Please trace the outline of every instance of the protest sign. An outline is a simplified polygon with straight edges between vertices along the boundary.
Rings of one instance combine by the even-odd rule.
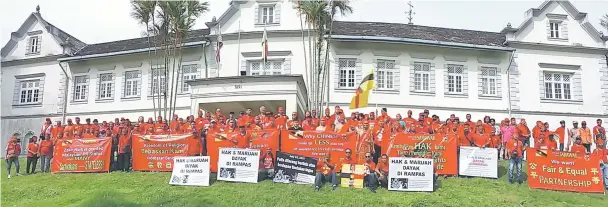
[[[366,169],[364,165],[359,165],[343,164],[341,170],[340,179],[340,183],[341,187],[363,188],[363,183],[365,174],[364,174]]]
[[[382,140],[382,152],[387,154],[390,157],[397,157],[405,155],[408,157],[414,157],[435,158],[436,167],[436,173],[442,175],[454,175],[458,174],[457,141],[457,137],[454,135],[430,134],[425,135],[419,134],[396,133],[389,138]]]
[[[323,131],[291,131],[283,130],[281,133],[281,151],[284,152],[303,156],[319,158],[325,156],[328,152],[331,153],[331,157],[338,160],[345,157],[344,152],[346,148],[355,149],[357,141],[356,142],[357,137],[356,133],[347,133],[343,134],[339,133]]]
[[[190,157],[175,157],[173,170],[169,184],[174,185],[199,186],[209,186],[210,174],[210,164],[210,160],[209,156],[192,156]]]
[[[494,178],[498,178],[498,150],[495,148],[488,148],[470,147],[460,146],[459,169],[459,175],[477,177]]]
[[[276,158],[275,173],[273,180],[274,182],[283,183],[310,184],[314,184],[316,173],[316,169],[317,159],[309,157],[300,156],[287,153],[277,152]]]
[[[389,157],[389,190],[402,191],[419,191],[432,192],[434,188],[434,176],[433,169],[434,160],[425,158]]]
[[[258,183],[258,173],[260,157],[260,151],[256,149],[249,149],[227,148],[219,148],[219,159],[218,164],[219,170],[217,174],[217,180],[231,181],[235,182],[239,182]]]
[[[565,152],[548,150],[540,150],[529,148],[527,149],[528,157],[528,183],[530,188],[580,192],[593,193],[604,193],[604,188],[603,181],[599,166],[599,158],[596,156],[590,156],[580,153]]]
[[[165,171],[170,172],[173,168],[173,158],[179,156],[187,156],[189,146],[195,146],[197,145],[196,141],[192,135],[135,135],[132,137],[133,149],[133,170],[138,171]]]
[[[275,129],[271,130],[247,130],[247,134],[245,136],[241,136],[239,131],[228,132],[224,131],[213,132],[207,135],[206,144],[207,142],[207,153],[211,158],[211,172],[217,172],[218,167],[217,162],[220,148],[241,148],[260,149],[262,152],[269,148],[274,152],[278,150],[279,146],[280,131]],[[236,139],[236,142],[231,141]]]
[[[54,154],[51,171],[55,173],[78,172],[108,172],[110,169],[110,160],[111,138],[107,137],[106,138],[82,139],[60,140],[59,139],[54,149]]]

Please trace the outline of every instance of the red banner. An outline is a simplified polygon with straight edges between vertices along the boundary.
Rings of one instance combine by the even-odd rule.
[[[265,150],[267,148],[271,148],[274,154],[278,149],[279,143],[280,131],[276,130],[247,130],[247,138],[243,138],[238,131],[232,132],[217,132],[211,133],[207,135],[207,153],[210,157],[210,172],[217,172],[217,163],[219,156],[219,148],[248,148]],[[247,140],[242,139],[249,139],[249,142],[245,143],[240,143]],[[236,144],[233,140],[237,140]]]
[[[529,147],[526,151],[528,152],[527,162],[528,166],[528,183],[530,188],[580,192],[593,193],[604,193],[604,186],[602,176],[600,170],[600,159],[596,156],[588,156],[581,154],[566,152],[546,150],[537,150]]]
[[[133,159],[133,171],[172,171],[173,167],[173,158],[179,156],[188,156],[188,148],[191,147],[197,146],[196,140],[193,135],[133,135],[132,139]]]
[[[327,153],[331,153],[331,160],[339,160],[345,157],[344,149],[351,148],[354,152],[357,141],[357,137],[356,133],[346,133],[342,134],[333,132],[319,131],[291,131],[283,130],[281,136],[281,151],[284,152],[303,156],[319,158],[324,157]]]
[[[257,131],[249,131],[250,136],[251,140],[249,148],[254,149],[260,149],[262,154],[265,153],[266,149],[270,148],[274,155],[279,149],[279,145],[280,131],[278,130],[259,130]]]
[[[55,173],[82,172],[108,172],[110,169],[111,138],[107,137],[106,138],[82,139],[60,140],[57,143],[54,149],[54,153],[51,171]]]
[[[408,156],[434,158],[435,162],[435,166],[437,174],[444,175],[454,175],[458,174],[458,162],[457,151],[458,149],[456,136],[446,136],[439,134],[422,135],[418,134],[396,133],[391,136],[387,139],[382,139],[382,153],[386,154],[390,157],[397,157],[405,154]]]

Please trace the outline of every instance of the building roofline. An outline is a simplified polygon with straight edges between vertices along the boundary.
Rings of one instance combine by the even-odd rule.
[[[80,56],[76,56],[61,58],[57,59],[58,62],[70,62],[101,58],[114,56],[123,55],[142,53],[147,52],[150,50],[159,50],[162,48],[160,47],[152,47],[148,48],[144,48],[132,50],[120,51],[116,52],[104,53],[88,55]],[[198,41],[196,42],[190,42],[186,43],[181,47],[184,48],[193,48],[199,46],[206,46],[207,41]]]
[[[510,47],[501,47],[495,46],[479,45],[453,42],[435,41],[407,38],[388,37],[376,36],[362,36],[340,35],[332,35],[331,38],[343,41],[356,41],[375,42],[400,43],[418,45],[428,45],[444,47],[450,47],[464,49],[486,50],[497,51],[515,51],[515,49]]]

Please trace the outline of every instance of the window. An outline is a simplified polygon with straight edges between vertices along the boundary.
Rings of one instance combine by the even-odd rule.
[[[394,79],[395,61],[393,60],[379,60],[378,59],[376,69],[377,67],[377,85],[378,89],[393,89],[394,85]]]
[[[544,72],[545,94],[545,98],[549,99],[553,99],[570,100],[571,98],[571,78],[572,74],[564,73]]]
[[[74,98],[73,96],[74,101],[85,101],[87,100],[88,92],[88,76],[86,75],[82,76],[76,76],[74,79]]]
[[[20,81],[20,93],[19,104],[32,104],[39,103],[40,101],[40,96],[43,94],[40,94],[40,90],[43,86],[40,85],[40,80],[28,80],[24,81]]]
[[[415,63],[414,64],[414,87],[415,91],[428,92],[430,92],[430,82],[431,64],[429,63],[417,62]]]
[[[499,75],[497,68],[487,67],[482,67],[481,70],[482,93],[482,95],[494,96],[498,94],[497,87],[497,78]]]
[[[260,15],[259,21],[261,21],[257,23],[262,24],[270,24],[274,23],[274,6],[261,6],[259,9]]]
[[[107,73],[105,74],[100,74],[99,79],[99,99],[105,99],[112,98],[113,96],[113,74],[111,73]]]
[[[166,92],[165,88],[166,86],[165,82],[166,84],[165,68],[158,68],[152,70],[152,82],[151,80],[152,87],[151,94],[154,95],[164,95],[162,94]],[[160,85],[160,94],[159,91],[159,83]]]
[[[356,63],[356,59],[339,59],[339,69],[338,67],[339,75],[339,88],[355,88],[355,77]]]
[[[28,47],[28,54],[33,54],[40,53],[40,36],[31,36],[30,38],[29,36]]]
[[[139,92],[141,81],[140,83],[141,78],[141,74],[140,71],[126,71],[125,74],[125,80],[124,97],[136,97],[140,95]]]
[[[560,29],[560,23],[558,22],[550,22],[550,37],[553,38],[560,38],[560,32],[559,27]]]
[[[250,75],[254,76],[255,75],[281,75],[282,73],[283,65],[284,61],[281,61],[276,60],[272,61],[266,61],[268,62],[264,63],[261,61],[249,61],[249,71]]]
[[[191,80],[195,80],[198,76],[199,72],[198,71],[198,65],[186,65],[182,66],[182,72],[183,76],[181,80],[182,86],[182,92],[188,92],[190,88],[190,87],[186,82],[186,81]]]
[[[447,92],[450,93],[456,93],[458,94],[463,93],[463,80],[464,66],[460,65],[456,65],[448,64],[447,67]]]

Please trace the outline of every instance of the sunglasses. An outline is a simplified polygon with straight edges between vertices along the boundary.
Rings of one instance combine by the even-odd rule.
[[[365,156],[365,158],[371,158],[371,156]]]
[[[348,154],[351,154],[353,152],[348,151],[344,153]]]

